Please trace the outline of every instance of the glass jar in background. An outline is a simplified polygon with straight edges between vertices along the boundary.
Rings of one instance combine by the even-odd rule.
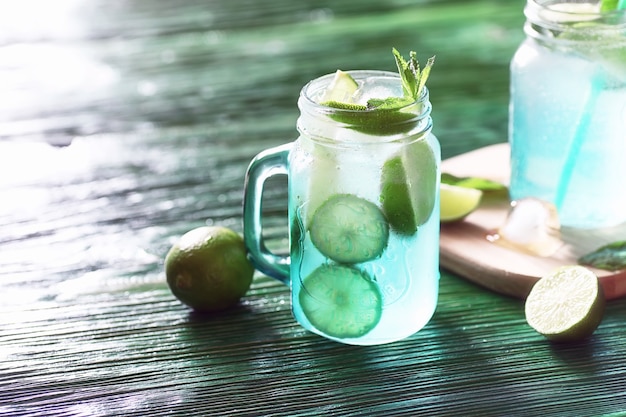
[[[511,148],[511,170],[510,193],[513,200],[534,197],[553,203],[557,208],[561,225],[579,228],[597,228],[613,226],[626,222],[626,10],[601,12],[596,2],[585,3],[559,0],[528,0],[525,9],[526,22],[524,27],[526,38],[517,51],[511,63],[511,89],[509,131],[509,140]]]

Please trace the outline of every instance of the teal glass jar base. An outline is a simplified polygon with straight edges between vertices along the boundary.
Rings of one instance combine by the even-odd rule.
[[[320,329],[320,325],[312,323],[304,312],[299,302],[293,304],[293,314],[298,323],[306,329],[311,332],[343,344],[367,346],[393,343],[407,338],[417,333],[425,327],[431,319],[435,312],[438,299],[438,291],[436,289],[428,294],[423,294],[420,300],[407,299],[393,306],[383,308],[380,318],[375,327],[359,336],[348,336],[341,332],[342,328],[331,330],[335,333],[330,334]],[[438,273],[436,277],[425,277],[426,281],[438,283],[439,279]],[[420,303],[417,309],[415,303]],[[329,321],[333,319],[328,317]]]
[[[354,263],[337,262],[321,252],[312,241],[311,229],[306,227],[304,206],[291,206],[292,226],[291,271],[292,309],[297,322],[310,331],[341,343],[356,345],[373,345],[389,343],[409,337],[423,328],[432,317],[436,308],[439,288],[438,240],[439,230],[439,204],[437,199],[435,208],[426,223],[420,225],[417,232],[411,235],[406,235],[390,232],[387,244],[381,254],[375,258]]]

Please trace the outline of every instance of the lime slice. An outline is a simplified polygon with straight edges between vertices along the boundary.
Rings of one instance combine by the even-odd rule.
[[[551,341],[558,342],[579,341],[591,335],[601,322],[604,313],[605,299],[600,285],[597,276],[587,268],[580,266],[564,266],[538,280],[532,289],[526,300],[525,309],[526,320],[531,327]]]
[[[368,109],[365,105],[354,102],[353,96],[358,88],[358,84],[350,74],[341,70],[337,70],[333,79],[318,102],[322,105],[339,110],[328,115],[334,120],[349,125],[351,128],[360,132],[375,135],[389,135],[404,132],[413,128],[417,122],[408,123],[416,118],[415,108],[410,105],[406,111],[401,111],[402,105],[395,108]],[[405,106],[413,101],[407,100]]]
[[[362,133],[378,136],[384,136],[398,134],[407,132],[414,128],[418,122],[418,115],[417,104],[400,109],[374,109],[368,110],[366,106],[357,104],[343,103],[332,101],[328,101],[321,104],[340,110],[329,114],[329,117],[337,122],[346,124],[349,128]]]
[[[322,332],[332,337],[341,338],[355,338],[363,336],[374,328],[379,321],[382,313],[382,295],[377,285],[366,273],[351,267],[338,265],[322,265],[305,278],[299,296],[300,305],[306,317],[313,326]]]
[[[476,189],[457,186],[446,184],[440,184],[440,218],[441,222],[450,222],[460,220],[472,212],[479,206],[482,196],[482,191]]]
[[[375,204],[351,194],[336,194],[324,202],[315,212],[309,227],[312,242],[323,255],[340,263],[359,263],[374,259],[381,255],[387,244],[389,233],[389,226],[383,214]]]
[[[353,103],[353,95],[358,88],[358,84],[349,73],[339,70],[337,70],[333,79],[325,91],[320,100],[320,103],[332,102],[341,103]]]
[[[406,147],[401,155],[393,157],[386,161],[382,168],[380,201],[385,215],[392,229],[396,232],[403,235],[411,235],[415,233],[418,227],[426,222],[430,217],[435,205],[437,182],[437,163],[433,151],[425,140],[420,140]]]

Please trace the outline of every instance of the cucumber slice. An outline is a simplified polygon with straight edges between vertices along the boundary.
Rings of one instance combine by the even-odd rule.
[[[380,200],[383,211],[392,229],[399,234],[410,236],[416,232],[419,226],[423,224],[430,218],[435,206],[437,186],[437,162],[433,151],[425,140],[420,140],[403,149],[403,152],[387,160],[383,166],[381,178],[381,191]]]
[[[363,336],[373,329],[379,322],[382,312],[382,295],[377,285],[366,273],[352,267],[339,265],[321,265],[303,280],[303,287],[299,295],[300,305],[306,317],[313,326],[327,335],[338,338],[355,338]]]
[[[339,263],[358,263],[368,261],[379,257],[387,246],[389,234],[389,226],[383,214],[376,205],[353,194],[337,194],[332,196],[321,205],[314,213],[309,229],[312,242],[322,254]]]

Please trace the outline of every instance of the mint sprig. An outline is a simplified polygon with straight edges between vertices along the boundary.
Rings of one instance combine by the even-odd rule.
[[[412,103],[418,100],[426,83],[435,60],[434,56],[428,59],[427,63],[423,69],[420,69],[420,65],[416,57],[416,51],[410,51],[408,61],[404,58],[396,48],[391,48],[402,83],[403,97],[391,97],[383,99],[374,98],[367,101],[367,109],[372,110],[376,109],[381,110],[390,110],[399,109]]]
[[[417,108],[411,107],[405,111],[406,108],[419,100],[434,61],[434,56],[429,59],[425,67],[421,69],[415,52],[411,51],[407,62],[395,48],[392,49],[401,80],[403,93],[402,97],[374,98],[369,99],[366,105],[340,102],[333,100],[322,102],[322,105],[339,110],[342,110],[329,114],[330,118],[339,122],[347,124],[349,128],[363,133],[380,136],[384,136],[407,132],[414,128],[417,122],[415,112]]]

